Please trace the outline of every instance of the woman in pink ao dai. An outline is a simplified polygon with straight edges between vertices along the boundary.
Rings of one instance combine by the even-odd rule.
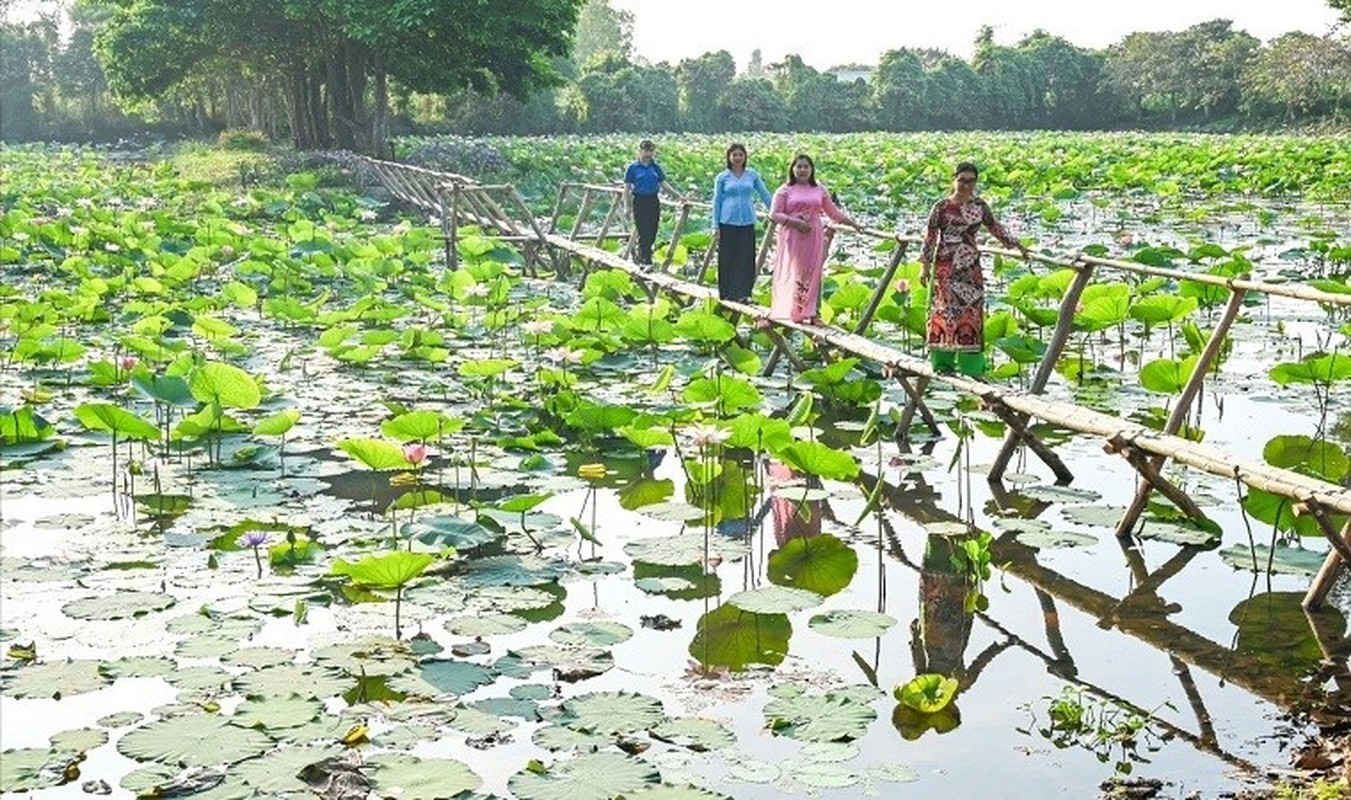
[[[778,227],[772,277],[770,318],[812,324],[820,324],[818,313],[825,255],[824,217],[857,228],[858,224],[834,204],[828,191],[816,181],[814,163],[808,155],[798,154],[790,165],[787,182],[776,191],[772,202],[771,217]]]

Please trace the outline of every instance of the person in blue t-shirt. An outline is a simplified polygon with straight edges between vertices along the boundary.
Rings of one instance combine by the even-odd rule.
[[[625,194],[628,200],[638,237],[637,264],[651,265],[653,245],[656,237],[660,216],[659,192],[663,189],[680,201],[684,199],[667,181],[666,176],[660,165],[654,160],[655,146],[651,140],[645,139],[640,142],[637,159],[627,166],[624,177]]]
[[[756,263],[755,213],[754,200],[757,195],[767,209],[772,205],[772,198],[760,175],[749,166],[746,148],[741,143],[733,143],[726,150],[726,168],[715,179],[712,207],[712,221],[718,234],[718,285],[720,298],[743,302],[749,299],[755,279]]]

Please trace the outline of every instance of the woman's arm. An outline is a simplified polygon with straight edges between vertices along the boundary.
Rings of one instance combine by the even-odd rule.
[[[838,223],[857,228],[861,227],[857,222],[837,206],[832,199],[829,192],[823,186],[820,187],[822,194],[822,209],[826,216]]]
[[[982,211],[982,222],[994,237],[1007,247],[1019,250],[1025,259],[1029,256],[1028,248],[1009,233],[995,217],[991,208],[984,200],[980,200]]]
[[[784,225],[794,218],[788,216],[787,209],[787,196],[788,187],[784,186],[777,189],[772,198],[770,218],[776,223],[780,225]]]
[[[723,183],[726,172],[722,172],[715,179],[712,206],[712,212],[711,226],[713,230],[717,231],[721,218],[721,209],[724,197]]]
[[[927,223],[926,234],[920,258],[922,269],[920,280],[921,285],[927,285],[930,278],[941,225],[941,212],[942,200],[932,208]]]
[[[772,204],[772,198],[766,186],[758,172],[752,171],[753,177],[753,187],[764,204],[768,209]]]

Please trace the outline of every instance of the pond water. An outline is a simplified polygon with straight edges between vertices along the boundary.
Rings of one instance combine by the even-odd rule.
[[[861,469],[857,480],[809,479],[772,460],[676,425],[676,442],[639,449],[605,429],[562,447],[502,443],[543,400],[540,351],[527,336],[484,330],[478,309],[445,343],[458,363],[508,356],[520,361],[494,388],[449,367],[394,360],[363,366],[337,363],[307,332],[241,311],[231,316],[251,350],[241,363],[266,378],[267,398],[252,420],[292,407],[302,418],[280,449],[262,437],[226,436],[225,468],[206,466],[202,448],[161,460],[122,445],[143,467],[135,477],[111,465],[109,441],[62,424],[66,448],[12,464],[0,500],[0,635],[10,652],[0,702],[6,784],[36,798],[73,796],[82,782],[101,781],[120,798],[173,781],[180,768],[231,764],[201,798],[304,795],[295,773],[346,748],[370,759],[380,791],[429,798],[477,788],[479,796],[854,797],[1091,797],[1112,777],[1162,778],[1166,797],[1210,796],[1261,783],[1348,696],[1322,662],[1346,637],[1344,584],[1325,612],[1307,617],[1298,604],[1310,577],[1234,567],[1233,546],[1271,544],[1272,528],[1243,515],[1234,481],[1168,468],[1219,527],[1217,538],[1153,512],[1140,539],[1120,544],[1111,531],[1136,489],[1134,470],[1087,437],[1050,436],[1076,479],[1062,488],[1024,451],[1002,487],[984,481],[1003,431],[973,400],[935,388],[928,403],[947,427],[937,438],[918,425],[903,444],[889,427],[860,443],[871,409],[816,406],[796,432],[851,454]],[[1265,378],[1272,362],[1295,359],[1334,328],[1316,310],[1280,302],[1254,306],[1192,420],[1210,442],[1257,461],[1273,435],[1314,433],[1311,399]],[[713,359],[684,344],[572,366],[592,397],[676,415],[687,405],[678,388],[702,375]],[[1149,341],[1092,338],[1097,378],[1081,386],[1058,379],[1052,392],[1131,419],[1167,401],[1136,386],[1133,364],[1168,354],[1158,330]],[[469,421],[466,431],[434,443],[426,466],[372,471],[334,449],[344,439],[381,437],[381,423],[409,408],[435,408]],[[400,593],[396,641],[394,592],[359,589],[332,574],[334,562],[391,550],[391,544],[437,555],[453,541],[461,552]],[[92,393],[81,370],[25,370],[22,383],[51,391],[43,414],[65,421]],[[902,708],[891,691],[924,673],[957,679],[956,699],[928,716]],[[791,418],[809,384],[783,375],[750,381],[770,417]],[[519,281],[508,305],[576,308],[577,292],[559,283]],[[324,547],[321,556],[287,563],[287,532]],[[879,406],[884,420],[905,401],[900,389],[886,384]],[[1260,247],[1275,260],[1295,234],[1267,233]],[[268,535],[259,554],[235,541],[252,531]],[[986,558],[990,575],[973,582],[964,565]],[[430,487],[444,502],[416,507],[410,500]],[[1311,538],[1305,562],[1317,566],[1325,546]],[[148,414],[148,404],[121,390],[113,395]],[[30,642],[38,663],[12,665]],[[112,479],[143,503],[113,497]],[[1329,425],[1348,411],[1334,396]],[[669,365],[678,389],[660,388]],[[1298,546],[1281,559],[1298,568]]]

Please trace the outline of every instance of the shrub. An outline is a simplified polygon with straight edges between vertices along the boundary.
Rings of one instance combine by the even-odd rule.
[[[228,129],[221,132],[218,137],[218,144],[223,150],[240,151],[248,151],[255,152],[265,150],[268,145],[268,139],[263,132],[251,129]]]

